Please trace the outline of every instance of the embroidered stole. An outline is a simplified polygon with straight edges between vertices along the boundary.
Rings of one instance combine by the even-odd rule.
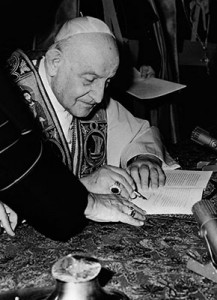
[[[35,56],[28,57],[22,50],[19,49],[14,51],[8,61],[8,65],[9,71],[15,82],[19,86],[30,109],[37,120],[42,130],[45,141],[49,141],[56,153],[74,174],[79,177],[87,175],[106,163],[107,120],[105,108],[101,107],[87,119],[78,119],[74,117],[71,127],[72,131],[72,149],[70,149],[55,111],[42,82],[38,72],[38,64],[33,65],[32,59],[38,63],[43,53],[30,53]]]

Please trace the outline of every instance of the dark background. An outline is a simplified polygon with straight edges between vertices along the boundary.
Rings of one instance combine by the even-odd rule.
[[[210,57],[210,74],[207,73],[206,65],[199,62],[198,65],[192,64],[180,64],[180,82],[188,86],[176,97],[178,121],[179,125],[180,139],[190,138],[191,131],[198,125],[208,130],[217,124],[217,110],[216,91],[217,83],[216,50]],[[11,52],[17,48],[27,49],[31,49],[33,42],[35,36],[46,36],[51,29],[54,21],[55,14],[62,0],[45,0],[29,1],[25,0],[15,1],[2,1],[0,3],[0,62],[4,64],[5,59],[9,56]],[[217,41],[217,1],[212,1],[211,14],[211,24],[210,29],[209,42],[216,45]],[[183,15],[180,16],[178,31],[179,42],[186,38],[189,38],[189,29],[187,24],[180,22],[183,19]],[[179,43],[179,51],[183,50]],[[187,53],[184,55],[188,56],[191,54]],[[85,0],[82,5],[85,5]]]

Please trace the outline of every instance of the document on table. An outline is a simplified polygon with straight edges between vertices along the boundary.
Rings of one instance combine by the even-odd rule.
[[[146,210],[147,214],[192,214],[192,211],[191,211],[193,204],[202,199],[203,192],[207,185],[213,172],[211,171],[168,170],[169,171],[165,171],[166,177],[166,182],[165,186],[160,188],[155,191],[150,189],[141,193],[148,199],[146,200],[142,199],[138,197],[132,201],[135,204],[142,209]]]
[[[132,83],[127,91],[130,94],[140,99],[150,99],[162,96],[176,91],[182,89],[186,87],[186,85],[181,84],[161,79],[153,77],[145,79],[141,77],[140,73],[134,68],[133,73],[133,79]]]

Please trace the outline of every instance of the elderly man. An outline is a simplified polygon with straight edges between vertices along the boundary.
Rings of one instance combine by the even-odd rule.
[[[119,65],[119,56],[115,38],[105,23],[92,17],[83,17],[70,20],[64,24],[56,36],[54,44],[42,55],[29,57],[21,51],[16,51],[9,60],[11,67],[11,72],[23,92],[33,98],[28,99],[28,103],[38,103],[30,107],[37,116],[38,122],[43,132],[45,140],[49,143],[57,156],[61,157],[63,162],[79,179],[89,192],[99,194],[108,194],[115,190],[110,187],[116,188],[120,195],[128,199],[135,198],[135,191],[143,192],[150,187],[154,189],[165,184],[164,168],[178,167],[163,147],[157,128],[150,127],[148,121],[134,118],[125,108],[116,101],[110,98],[106,92],[106,87],[115,75]]]
[[[137,226],[144,224],[145,216],[145,212],[140,209],[119,195],[105,195],[89,193],[83,185],[56,156],[50,148],[48,144],[42,140],[38,131],[34,124],[34,120],[28,109],[28,107],[23,101],[22,95],[0,69],[0,83],[1,87],[0,106],[0,226],[0,234],[2,226],[9,235],[14,236],[14,231],[18,221],[18,215],[21,222],[24,219],[36,229],[45,235],[53,239],[60,240],[66,240],[82,230],[87,223],[87,219],[99,222],[121,222]]]

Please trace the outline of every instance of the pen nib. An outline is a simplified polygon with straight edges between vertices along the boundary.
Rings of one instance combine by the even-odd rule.
[[[147,200],[147,198],[140,193],[136,191],[134,191],[134,193],[136,196],[145,200]]]

